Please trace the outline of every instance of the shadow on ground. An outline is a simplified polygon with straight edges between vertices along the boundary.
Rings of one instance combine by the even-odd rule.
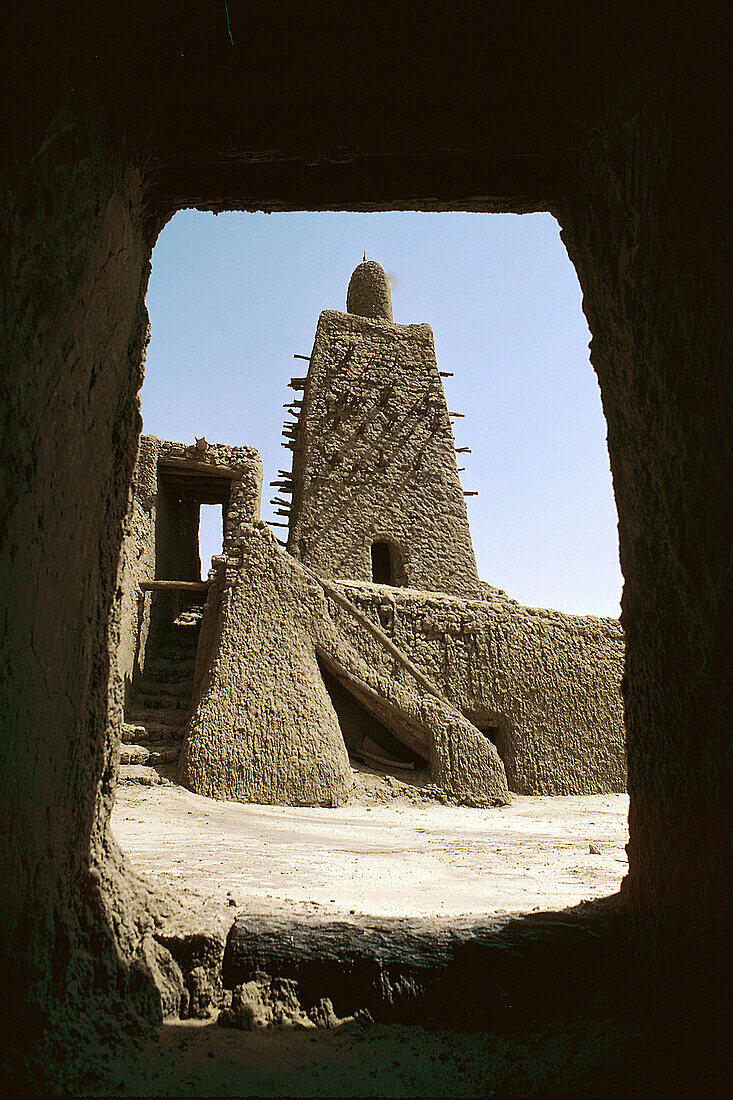
[[[269,918],[241,918],[231,928],[222,963],[224,986],[231,988],[256,979],[263,970],[296,983],[304,1009],[329,996],[338,1016],[366,1007],[376,1022],[357,1020],[331,1027],[246,1029],[221,1026],[213,1020],[168,1022],[139,1049],[123,1048],[101,1074],[90,1075],[75,1088],[76,1095],[227,1096],[579,1096],[644,1095],[635,1070],[641,1045],[620,1011],[620,995],[633,969],[624,910],[616,897],[567,910],[492,921],[441,932],[421,921],[291,921]],[[184,941],[176,950],[182,964],[189,946]]]

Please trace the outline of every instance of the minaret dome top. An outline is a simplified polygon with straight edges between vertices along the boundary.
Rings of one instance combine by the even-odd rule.
[[[393,318],[390,283],[382,266],[374,261],[364,261],[354,270],[349,283],[346,306],[348,313],[383,321],[392,322]]]

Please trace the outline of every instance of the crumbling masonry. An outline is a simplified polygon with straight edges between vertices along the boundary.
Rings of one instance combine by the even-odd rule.
[[[623,633],[615,620],[527,609],[478,579],[451,426],[429,326],[394,324],[388,280],[378,263],[364,262],[353,272],[345,312],[322,312],[306,377],[293,379],[292,421],[285,426],[286,445],[293,451],[292,472],[280,471],[275,502],[289,532],[285,545],[259,519],[262,466],[255,450],[197,442],[193,448],[143,437],[136,469],[122,573],[123,626],[116,673],[127,694],[123,777],[145,779],[170,773],[201,794],[244,802],[338,805],[354,785],[349,757],[377,767],[429,769],[431,781],[452,799],[477,805],[505,801],[509,792],[573,795],[624,789],[625,753],[620,691]],[[203,502],[223,505],[223,551],[202,583],[198,553],[198,510]]]

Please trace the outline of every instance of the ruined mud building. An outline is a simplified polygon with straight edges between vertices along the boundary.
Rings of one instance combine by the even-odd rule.
[[[618,514],[626,659],[623,682],[630,804],[628,869],[623,888],[586,926],[565,914],[577,933],[573,952],[557,955],[548,936],[528,987],[545,1029],[611,994],[631,1028],[620,1034],[612,1073],[591,1030],[577,1029],[573,1066],[537,1074],[537,1090],[579,1095],[719,1096],[729,1035],[730,856],[730,421],[728,247],[729,7],[628,4],[505,4],[437,12],[424,6],[415,20],[376,21],[371,7],[302,5],[288,15],[228,3],[233,28],[200,1],[13,6],[5,42],[11,63],[2,149],[3,298],[0,543],[3,586],[0,721],[3,739],[0,937],[6,1093],[79,1091],[80,1059],[102,1062],[141,1022],[161,1019],[162,976],[153,964],[155,906],[110,834],[122,719],[122,697],[109,697],[110,662],[120,640],[120,554],[140,428],[137,398],[147,329],[145,302],[151,250],[162,227],[176,210],[418,209],[553,213],[579,278],[603,405]],[[480,1028],[499,1020],[507,995],[473,956],[461,988]],[[522,1091],[527,1044],[521,1039],[513,1091]],[[606,970],[574,963],[592,943]],[[518,929],[510,960],[536,936]]]
[[[617,621],[527,609],[479,580],[456,457],[456,446],[429,325],[394,324],[388,279],[377,262],[364,262],[352,273],[345,312],[325,311],[320,316],[306,377],[291,380],[296,395],[283,433],[293,456],[292,471],[280,471],[274,499],[288,543],[275,538],[259,517],[262,466],[255,450],[197,442],[193,448],[143,437],[135,475],[128,537],[124,545],[122,635],[116,675],[127,683],[121,778],[142,781],[175,775],[199,794],[244,801],[335,805],[346,799],[353,782],[349,756],[372,766],[429,770],[431,780],[452,798],[480,805],[502,800],[512,791],[551,794],[623,790],[625,779],[625,747],[620,692],[624,640]],[[224,541],[207,582],[201,582],[198,549],[198,507],[215,501],[223,506]]]

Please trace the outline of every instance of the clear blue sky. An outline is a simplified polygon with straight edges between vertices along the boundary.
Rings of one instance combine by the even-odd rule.
[[[449,408],[466,414],[455,422],[456,443],[473,449],[464,459],[463,489],[480,491],[466,500],[480,575],[524,604],[580,613],[618,615],[621,581],[618,559],[617,523],[598,386],[588,358],[588,336],[577,278],[550,215],[375,213],[211,214],[187,210],[176,215],[162,232],[154,250],[147,302],[152,332],[141,399],[145,433],[188,443],[202,435],[212,442],[254,445],[264,463],[263,518],[272,518],[267,483],[289,464],[290,453],[281,447],[282,405],[293,397],[287,381],[307,366],[292,354],[310,355],[318,315],[322,309],[344,309],[348,279],[365,252],[387,269],[392,288],[396,323],[428,322],[433,328],[439,367],[455,376],[444,381]],[[216,549],[216,527],[202,524],[202,547],[208,555]]]

